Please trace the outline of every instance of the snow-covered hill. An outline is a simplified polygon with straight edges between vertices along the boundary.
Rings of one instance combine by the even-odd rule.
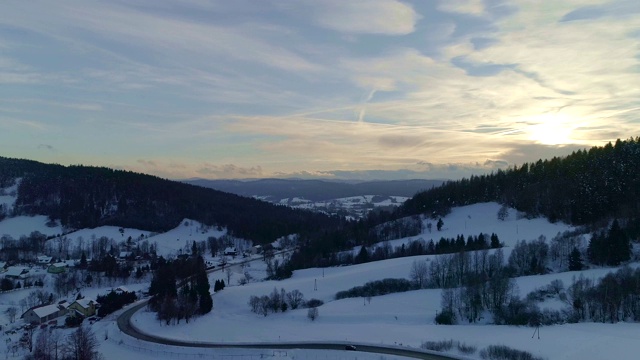
[[[447,326],[434,324],[434,317],[441,308],[441,289],[428,289],[375,297],[369,304],[365,298],[334,300],[335,293],[367,282],[387,278],[408,278],[413,260],[431,260],[432,255],[394,259],[351,266],[321,269],[317,268],[296,271],[292,278],[282,281],[255,282],[239,287],[234,280],[222,291],[214,295],[214,312],[188,324],[183,323],[175,326],[161,326],[151,313],[141,312],[135,318],[136,325],[145,331],[172,338],[227,342],[336,340],[419,347],[422,342],[454,339],[480,349],[490,345],[506,345],[550,359],[633,359],[640,350],[640,328],[634,323],[606,324],[567,324],[540,328],[540,338],[532,337],[535,328],[490,325],[484,324]],[[496,232],[508,247],[523,239],[535,239],[542,235],[550,239],[558,233],[573,228],[565,224],[552,224],[544,219],[518,219],[513,208],[505,222],[497,219],[498,204],[488,203],[456,208],[445,218],[443,230],[427,232],[419,236],[424,238]],[[308,319],[306,308],[263,316],[251,312],[247,301],[253,295],[267,295],[275,289],[301,290],[306,299],[317,298],[326,302],[319,309],[319,317],[314,323]],[[517,278],[520,297],[557,279],[568,285],[580,273],[589,278],[596,279],[615,269],[595,269],[591,270]],[[226,274],[215,273],[209,280],[226,279]],[[411,239],[399,239],[391,242],[396,246]],[[569,305],[561,303],[553,303],[546,306],[560,307]],[[242,272],[237,270],[235,277],[240,276]],[[471,357],[480,358],[477,353]]]
[[[227,273],[217,272],[210,275],[210,283],[223,278],[229,285],[222,291],[214,294],[214,311],[206,316],[174,326],[162,326],[152,313],[142,312],[135,316],[136,325],[144,331],[167,337],[194,340],[232,342],[333,340],[419,347],[422,342],[454,339],[479,349],[492,345],[500,344],[527,351],[549,359],[635,359],[640,350],[640,327],[633,323],[606,324],[584,323],[540,327],[540,338],[532,337],[534,328],[481,324],[447,326],[434,324],[434,317],[441,308],[441,289],[427,289],[375,297],[369,302],[363,298],[334,300],[336,292],[385,278],[409,278],[412,263],[416,260],[432,261],[433,255],[394,259],[351,266],[296,271],[290,279],[278,282],[255,280],[244,286],[237,285],[247,271],[256,279],[264,278],[266,265],[260,261],[251,263],[250,267],[231,265],[230,282]],[[492,202],[456,208],[444,218],[442,231],[426,230],[418,236],[390,241],[393,247],[419,238],[436,241],[441,237],[454,237],[460,234],[496,233],[506,246],[505,256],[517,241],[534,239],[544,235],[548,240],[560,233],[574,228],[562,223],[552,224],[545,220],[520,218],[512,208],[504,222],[496,217],[500,206]],[[104,236],[120,241],[129,237],[157,242],[160,254],[175,254],[193,241],[205,240],[210,236],[222,236],[225,230],[204,227],[195,221],[186,219],[177,228],[162,234],[154,234],[134,229],[107,227],[82,230],[65,235],[76,242],[80,237],[85,241]],[[251,312],[247,301],[252,295],[268,295],[274,288],[301,291],[307,299],[315,298],[326,302],[319,309],[319,318],[313,322],[308,319],[306,309],[291,310],[285,313],[270,314],[266,317]],[[119,358],[173,358],[182,353],[192,353],[196,350],[149,346],[143,343],[121,338],[111,320],[96,323],[104,334],[109,334],[110,340],[100,344],[102,353],[118,354]],[[592,269],[583,271],[523,277],[516,280],[520,297],[558,278],[568,287],[574,277],[580,274],[592,279],[597,279],[616,269]],[[45,219],[24,217],[0,221],[0,233],[10,233],[19,236],[41,228]],[[0,293],[0,305],[8,306],[18,302],[17,292],[10,295]],[[542,306],[556,308],[569,305],[551,301]],[[307,353],[299,353],[295,359],[309,358]],[[82,294],[93,294],[92,290],[86,289]],[[479,358],[478,352],[468,357]],[[135,284],[136,288],[144,288],[143,284]],[[431,218],[424,222],[436,223]]]

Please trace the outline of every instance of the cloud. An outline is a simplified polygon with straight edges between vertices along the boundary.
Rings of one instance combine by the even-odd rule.
[[[44,149],[50,151],[55,151],[54,147],[52,145],[46,144],[39,144],[38,147],[38,149]]]
[[[369,34],[402,35],[410,34],[415,31],[415,25],[421,17],[410,5],[394,0],[352,0],[348,1],[334,0],[317,1],[313,0],[306,3],[313,8],[316,23],[321,26],[347,34]]]
[[[527,162],[535,162],[540,159],[550,159],[554,157],[558,157],[570,155],[573,152],[587,148],[587,146],[573,145],[559,145],[553,146],[538,144],[520,144],[509,149],[500,154],[500,158],[507,163],[512,165],[514,164],[518,165]]]
[[[258,178],[263,176],[262,168],[259,166],[249,168],[237,166],[233,164],[218,165],[206,164],[199,168],[196,172],[200,175],[207,177],[222,178],[230,179],[237,178]]]
[[[338,172],[367,176],[381,172],[402,176],[404,170],[450,178],[473,171],[485,171],[626,137],[638,133],[640,66],[640,18],[634,10],[635,1],[568,0],[545,6],[527,0],[495,1],[400,2],[391,0],[345,1],[200,1],[174,3],[145,0],[101,2],[66,0],[54,5],[42,1],[37,7],[10,1],[0,14],[0,26],[7,29],[7,39],[1,40],[0,71],[0,121],[2,145],[18,149],[28,135],[32,150],[54,137],[77,133],[78,143],[66,142],[56,161],[63,163],[70,157],[77,163],[118,155],[105,161],[116,163],[129,159],[123,166],[173,178],[192,176],[249,177],[288,174],[335,177]]]
[[[146,160],[140,159],[136,162],[146,167],[156,168],[158,166],[156,162],[152,160]]]
[[[438,5],[438,9],[445,12],[449,12],[467,14],[478,16],[484,15],[485,11],[485,6],[483,0],[441,0]]]

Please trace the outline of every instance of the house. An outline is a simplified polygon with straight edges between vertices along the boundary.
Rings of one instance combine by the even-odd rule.
[[[53,304],[32,308],[26,311],[21,317],[25,322],[30,323],[41,324],[57,318],[61,316],[66,315],[67,309],[64,304]]]
[[[62,273],[66,271],[68,267],[68,264],[64,262],[59,262],[57,263],[52,264],[47,268],[47,272],[54,274],[57,274]]]
[[[121,251],[119,254],[118,259],[121,260],[125,260],[131,257],[132,256],[132,252],[128,251]]]
[[[48,265],[53,261],[53,257],[49,256],[41,255],[37,257],[37,264],[40,265]]]
[[[93,316],[96,312],[96,303],[93,299],[82,299],[74,301],[68,308],[69,311],[75,311],[85,317]]]
[[[7,268],[7,270],[5,273],[5,277],[13,279],[20,279],[24,280],[30,277],[29,271],[30,272],[29,268],[23,267],[14,266]]]
[[[224,255],[227,256],[237,256],[238,252],[236,248],[234,247],[227,247],[224,251]]]

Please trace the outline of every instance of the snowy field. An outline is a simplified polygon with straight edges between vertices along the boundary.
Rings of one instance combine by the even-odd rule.
[[[478,348],[476,353],[466,357],[480,359],[479,350],[490,345],[505,345],[549,359],[636,359],[640,349],[640,325],[633,323],[604,324],[592,323],[558,325],[540,328],[540,339],[533,335],[534,328],[489,325],[485,324],[447,326],[434,324],[434,317],[440,309],[441,290],[421,290],[375,297],[369,302],[362,298],[333,300],[336,293],[373,280],[388,278],[408,278],[413,260],[430,260],[433,256],[418,256],[350,266],[295,271],[292,278],[282,281],[255,281],[243,286],[237,284],[246,271],[256,279],[264,278],[265,266],[261,260],[247,265],[234,265],[228,282],[227,273],[215,272],[210,275],[210,283],[223,278],[228,286],[213,296],[214,308],[212,312],[189,323],[170,326],[161,325],[151,313],[143,311],[135,315],[134,324],[143,331],[169,338],[215,342],[340,341],[403,346],[418,348],[422,342],[454,339]],[[248,360],[269,357],[287,359],[391,359],[395,357],[331,351],[320,352],[296,350],[276,353],[268,350],[215,350],[215,354],[199,349],[188,349],[147,344],[121,335],[115,326],[115,315],[94,324],[93,330],[101,341],[100,350],[107,359],[154,359],[195,358],[214,355],[221,359]],[[513,208],[505,221],[497,220],[498,204],[488,203],[456,208],[444,219],[443,231],[438,232],[432,219],[433,229],[418,236],[390,241],[391,245],[396,246],[419,238],[436,241],[441,237],[467,236],[495,232],[508,247],[504,250],[507,257],[511,247],[519,240],[531,240],[543,235],[548,241],[559,233],[573,228],[563,223],[552,224],[543,219],[518,219]],[[319,318],[313,322],[308,319],[306,308],[263,316],[251,312],[248,302],[251,295],[267,295],[275,289],[300,290],[307,300],[313,298],[322,300],[326,303],[319,307]],[[149,234],[149,241],[157,241],[163,252],[177,252],[192,240],[198,241],[224,234],[213,229],[202,228],[195,222],[190,221],[165,234]],[[521,296],[556,279],[561,279],[567,287],[580,272],[586,277],[596,279],[616,269],[608,268],[517,278],[517,286]],[[0,294],[0,311],[19,300],[28,291]],[[91,231],[122,238],[116,228],[103,227],[76,234],[88,240]],[[83,289],[84,296],[94,296],[109,289]],[[569,305],[556,301],[543,305],[556,308]],[[145,284],[129,284],[130,290],[143,290]],[[144,233],[138,230],[126,229],[134,237]],[[0,234],[6,230],[6,220],[0,223]],[[24,231],[27,235],[32,229],[25,225]]]
[[[4,219],[5,220],[0,221],[0,236],[4,235],[8,235],[18,240],[22,236],[28,236],[34,231],[38,231],[43,234],[49,236],[57,235],[62,233],[62,228],[58,225],[53,227],[49,227],[46,225],[47,221],[47,216],[38,215],[33,217],[27,216],[22,216]]]
[[[189,252],[194,241],[198,242],[205,241],[210,237],[219,237],[227,233],[225,231],[205,226],[194,220],[184,219],[177,227],[164,233],[155,233],[136,229],[124,228],[122,234],[120,231],[121,228],[113,226],[104,226],[92,229],[83,229],[64,235],[71,240],[71,247],[77,246],[82,241],[85,245],[90,241],[104,236],[110,239],[114,239],[118,243],[127,240],[130,235],[134,243],[144,241],[157,245],[157,253],[166,257],[180,254],[183,250]],[[56,238],[49,241],[55,242],[60,240]],[[2,223],[0,223],[1,230]]]

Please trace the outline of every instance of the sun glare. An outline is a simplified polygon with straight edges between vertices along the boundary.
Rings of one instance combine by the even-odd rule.
[[[537,124],[531,125],[528,130],[529,134],[529,139],[541,144],[548,145],[562,145],[572,143],[571,136],[575,128],[575,125],[570,123],[567,118],[561,115],[545,115],[537,118],[536,119]]]

